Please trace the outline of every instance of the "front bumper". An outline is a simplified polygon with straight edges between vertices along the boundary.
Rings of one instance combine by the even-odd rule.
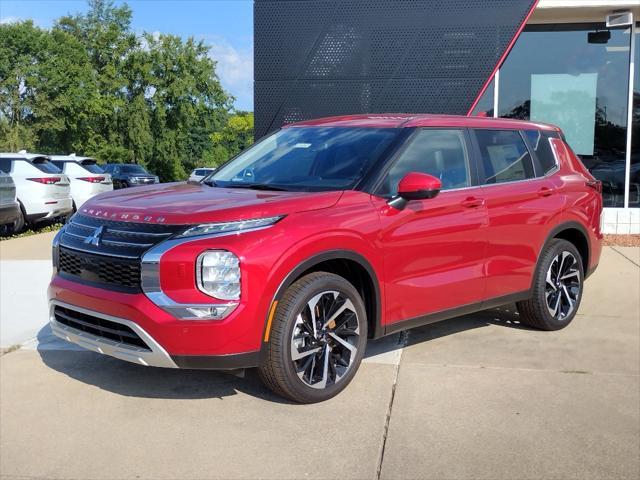
[[[53,334],[62,339],[68,341],[86,349],[99,353],[112,356],[122,360],[147,366],[170,368],[178,368],[167,352],[143,329],[135,323],[125,319],[115,317],[53,300],[50,303],[49,319]],[[92,334],[58,322],[55,317],[54,310],[56,305],[88,315],[124,325],[130,328],[144,341],[149,348],[147,349],[130,345],[114,340]]]
[[[173,368],[229,370],[256,367],[260,360],[259,346],[247,344],[247,328],[245,318],[237,318],[243,309],[239,308],[227,319],[220,321],[191,321],[179,320],[152,303],[145,295],[120,293],[80,284],[54,275],[49,289],[50,323],[53,333],[58,337],[92,351],[108,355],[140,365]],[[89,333],[79,325],[75,328],[56,320],[54,310],[57,305],[82,314],[127,326],[136,333],[148,348],[140,348],[100,335]]]

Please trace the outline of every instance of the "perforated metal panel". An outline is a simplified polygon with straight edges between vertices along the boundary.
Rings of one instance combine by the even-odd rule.
[[[256,138],[286,123],[336,114],[365,113],[438,113],[465,114],[532,7],[536,0],[254,0],[254,68],[255,90],[254,100]]]

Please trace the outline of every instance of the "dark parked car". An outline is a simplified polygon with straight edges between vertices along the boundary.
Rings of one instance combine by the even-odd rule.
[[[135,164],[108,164],[103,167],[106,173],[111,175],[114,189],[131,187],[135,186],[155,184],[159,183],[159,178],[145,170],[142,166]]]

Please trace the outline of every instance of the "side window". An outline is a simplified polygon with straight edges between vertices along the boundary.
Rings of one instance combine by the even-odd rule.
[[[51,163],[56,166],[56,167],[62,171],[64,171],[64,166],[65,162],[57,160],[52,160]]]
[[[480,149],[482,165],[484,169],[484,184],[494,184],[535,178],[532,160],[523,139],[518,131],[510,130],[491,130],[477,129],[475,133]]]
[[[537,130],[525,130],[524,133],[534,151],[542,169],[538,176],[544,176],[557,166],[556,160],[553,153],[549,140],[550,134],[555,132],[544,132]]]
[[[456,130],[424,129],[418,131],[410,140],[409,145],[405,148],[388,173],[378,193],[383,196],[396,195],[398,184],[405,175],[410,172],[426,173],[441,179],[443,190],[466,187],[470,186],[470,179],[468,157],[463,130]]]
[[[11,171],[12,159],[8,158],[0,158],[0,170],[7,174],[9,174]]]

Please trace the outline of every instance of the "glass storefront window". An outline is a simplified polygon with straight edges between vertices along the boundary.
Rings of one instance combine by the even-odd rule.
[[[490,83],[474,109],[472,113],[473,116],[479,116],[494,117],[494,103],[495,81],[495,77]]]
[[[640,23],[636,23],[635,48],[635,59],[634,82],[633,101],[632,124],[631,158],[630,175],[629,207],[640,208],[640,32]]]
[[[500,71],[500,82],[498,96],[499,116],[549,122],[561,126],[569,143],[595,177],[603,182],[604,203],[606,207],[624,207],[626,137],[630,40],[630,28],[605,29],[603,24],[555,25],[531,25],[524,30]],[[640,122],[640,84],[634,88],[639,97],[636,116]],[[634,165],[640,166],[640,145],[637,146]],[[487,106],[490,94],[488,90],[479,103]],[[638,200],[638,194],[631,192],[632,200]]]

